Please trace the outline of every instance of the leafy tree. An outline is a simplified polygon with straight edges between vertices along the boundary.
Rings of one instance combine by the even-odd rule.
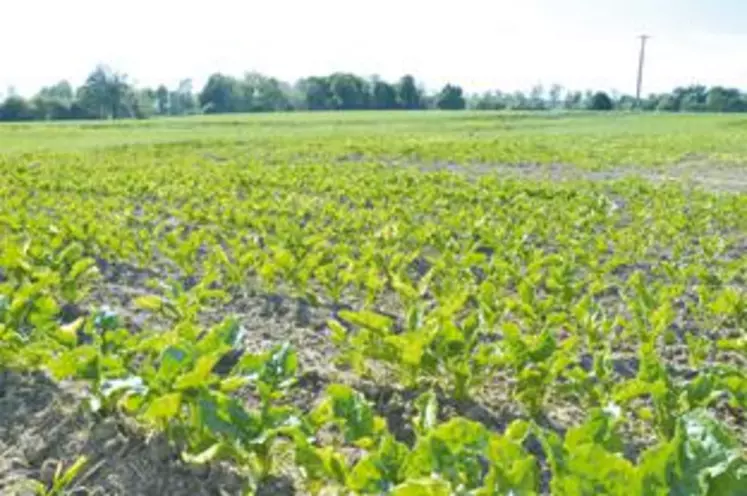
[[[397,89],[392,85],[384,81],[374,77],[371,86],[371,96],[370,100],[371,104],[371,108],[378,109],[394,109],[398,107],[397,94]]]
[[[675,104],[677,110],[688,111],[704,110],[707,96],[707,87],[700,85],[693,85],[695,86],[683,87],[676,87],[671,94],[676,103]]]
[[[59,120],[72,118],[72,108],[75,101],[74,92],[72,87],[68,81],[61,81],[51,86],[43,87],[32,99],[30,103],[33,110],[34,118],[42,120]]]
[[[40,90],[37,96],[49,99],[56,99],[64,101],[72,102],[74,98],[74,91],[71,85],[68,81],[63,80],[51,86],[45,87]]]
[[[0,120],[7,121],[21,121],[32,120],[34,117],[33,109],[27,100],[19,96],[11,95],[0,106]]]
[[[101,118],[111,118],[132,117],[132,89],[127,80],[127,76],[116,72],[104,65],[99,65],[88,77],[83,86],[79,88],[76,97],[80,105],[86,110],[89,115]]]
[[[608,94],[604,92],[595,92],[592,96],[589,101],[588,106],[589,110],[602,111],[609,111],[613,109],[614,105],[612,100]]]
[[[128,111],[127,105],[130,101],[131,93],[131,88],[127,80],[127,76],[104,67],[100,67],[94,71],[88,79],[83,87],[85,89],[91,88],[94,94],[100,92],[102,96],[102,101],[104,108],[109,109],[108,117],[117,118],[131,115]]]
[[[329,84],[334,104],[334,108],[342,110],[361,109],[369,108],[369,90],[367,81],[353,74],[347,73],[336,73],[329,76]]]
[[[169,113],[170,103],[170,96],[168,88],[164,85],[160,85],[155,92],[155,97],[157,108],[157,113],[160,115],[166,115]]]
[[[528,94],[520,91],[506,93],[496,90],[466,97],[460,85],[448,84],[435,93],[427,93],[411,74],[406,74],[393,84],[375,76],[368,79],[346,72],[303,78],[293,86],[278,79],[255,72],[246,73],[241,79],[218,73],[212,74],[198,95],[194,94],[191,80],[185,78],[174,91],[162,85],[154,89],[133,87],[126,74],[121,74],[104,65],[98,65],[88,76],[84,84],[76,90],[65,80],[43,88],[30,100],[19,98],[12,87],[8,89],[9,97],[0,106],[0,120],[43,120],[121,118],[146,118],[152,115],[185,115],[197,113],[266,112],[297,110],[414,109],[456,109],[497,110],[506,109],[527,110],[564,109],[629,110],[639,107],[642,111],[682,112],[747,112],[747,95],[736,89],[717,86],[709,88],[699,85],[678,87],[667,93],[649,95],[638,103],[632,96],[616,93],[567,91],[555,83],[546,92],[541,85],[534,86]]]
[[[497,90],[490,92],[490,91],[471,97],[468,103],[468,107],[477,110],[501,110],[506,109],[509,103],[508,101],[508,96]]]
[[[529,100],[523,92],[517,90],[510,95],[509,102],[510,100],[509,107],[510,109],[519,110],[526,110],[530,108]]]
[[[133,90],[127,94],[127,107],[130,112],[130,116],[139,119],[146,119],[150,117],[155,113],[158,112],[157,91],[148,88],[140,90]]]
[[[439,93],[436,98],[436,105],[438,109],[457,110],[464,109],[466,105],[462,87],[450,84],[446,84]]]
[[[567,93],[564,102],[564,108],[569,110],[574,109],[580,109],[583,101],[583,94],[579,91],[573,91]]]
[[[170,115],[184,115],[196,113],[198,109],[197,99],[193,93],[192,79],[185,79],[180,82],[178,87],[175,91],[171,91],[169,95],[169,111]]]
[[[48,97],[38,94],[31,101],[31,105],[35,119],[44,120],[61,120],[71,118],[71,107],[74,101],[51,97]]]
[[[218,73],[215,73],[210,76],[199,95],[199,102],[201,107],[205,113],[224,113],[237,112],[241,105],[242,96],[240,86],[235,78]]]
[[[396,87],[397,90],[398,106],[404,109],[418,109],[423,108],[423,96],[420,90],[417,86],[414,77],[411,75],[404,75],[399,81]]]
[[[291,95],[291,88],[284,84],[276,78],[266,76],[256,72],[246,73],[242,82],[246,90],[244,94],[251,94],[251,102],[249,111],[258,112],[285,111],[292,108]]]
[[[545,110],[546,106],[544,98],[544,87],[540,84],[533,86],[530,92],[528,104],[528,110]]]
[[[701,102],[700,98],[695,94],[690,93],[683,96],[680,105],[680,110],[684,112],[700,112],[706,110],[705,98]]]
[[[656,111],[659,103],[659,96],[655,94],[650,94],[646,97],[641,99],[639,108],[644,111]]]
[[[658,102],[656,105],[656,110],[661,111],[670,111],[670,112],[679,110],[677,103],[677,99],[672,95],[666,94],[659,97]]]
[[[711,112],[741,112],[747,110],[747,103],[737,89],[731,89],[718,86],[712,88],[708,91],[705,103],[706,109]]]
[[[560,107],[561,103],[562,94],[564,90],[562,86],[558,84],[553,84],[550,88],[548,96],[549,96],[549,107],[554,109]]]
[[[325,77],[313,76],[299,81],[298,88],[303,96],[303,103],[305,109],[312,110],[326,110],[334,108],[334,96],[331,89],[329,79]]]
[[[615,107],[621,110],[629,111],[634,109],[636,106],[636,100],[634,96],[628,95],[621,95],[619,98]]]

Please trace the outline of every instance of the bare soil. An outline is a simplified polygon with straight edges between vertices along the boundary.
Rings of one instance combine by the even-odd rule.
[[[90,495],[203,495],[240,494],[242,479],[227,467],[215,466],[207,468],[187,466],[161,436],[149,436],[118,418],[98,418],[82,407],[82,400],[72,385],[57,385],[41,374],[24,375],[3,372],[0,376],[0,462],[0,495],[36,495],[30,483],[33,479],[50,486],[59,462],[66,469],[72,465],[78,457],[85,456],[88,460],[68,492],[77,496]]]
[[[424,171],[438,171],[443,170],[474,175],[498,175],[509,178],[527,178],[539,180],[562,181],[584,180],[603,181],[636,178],[657,182],[678,182],[691,186],[719,192],[738,193],[747,191],[747,175],[742,168],[716,162],[703,157],[691,156],[678,163],[653,167],[631,166],[606,167],[600,170],[591,170],[564,163],[540,164],[533,163],[513,164],[479,164],[463,165],[452,163],[418,164],[395,164],[397,165],[414,166]]]

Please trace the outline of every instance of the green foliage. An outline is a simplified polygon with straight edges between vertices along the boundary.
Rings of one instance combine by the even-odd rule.
[[[65,468],[61,462],[58,462],[52,481],[51,487],[47,487],[44,483],[34,480],[23,480],[11,485],[8,490],[30,491],[39,496],[61,496],[68,494],[67,489],[71,488],[76,478],[87,465],[88,460],[85,456],[81,456],[72,463],[69,467]]]
[[[648,449],[641,455],[639,464],[634,464],[622,457],[622,441],[616,430],[617,422],[608,413],[593,411],[585,424],[568,432],[563,442],[553,433],[540,434],[551,464],[553,474],[552,487],[553,494],[629,494],[656,495],[660,494],[737,495],[742,488],[747,474],[747,459],[730,432],[702,410],[694,410],[679,418],[674,437]]]
[[[0,105],[0,121],[147,118],[154,115],[232,114],[250,112],[283,112],[291,110],[383,110],[402,109],[413,110],[433,108],[449,110],[501,110],[540,111],[557,109],[603,111],[617,109],[628,111],[637,108],[648,111],[685,112],[747,112],[747,97],[740,89],[717,86],[709,88],[699,85],[675,88],[671,93],[651,94],[639,103],[632,95],[623,94],[614,99],[602,91],[570,91],[555,83],[548,90],[537,84],[526,93],[521,91],[505,93],[497,89],[465,97],[461,85],[447,84],[436,93],[426,93],[414,76],[407,74],[391,84],[376,76],[366,78],[347,72],[308,76],[293,84],[256,72],[247,72],[241,79],[218,72],[208,75],[202,89],[195,96],[191,79],[184,79],[172,90],[163,85],[153,88],[135,88],[128,80],[127,75],[118,73],[106,65],[99,65],[91,72],[83,85],[75,91],[66,80],[42,89],[30,101],[11,93]]]
[[[237,133],[257,132],[250,152],[232,143],[147,145],[73,153],[44,153],[0,156],[0,316],[0,364],[2,371],[43,372],[55,379],[79,382],[97,416],[125,415],[168,438],[190,464],[229,462],[246,477],[252,491],[275,474],[288,473],[309,493],[531,495],[550,487],[557,494],[739,494],[745,475],[742,440],[705,411],[741,413],[747,405],[744,275],[745,197],[627,179],[607,182],[522,180],[464,167],[454,172],[424,165],[434,159],[454,158],[456,162],[578,162],[587,167],[641,160],[642,165],[673,161],[694,145],[739,159],[745,151],[739,121],[708,121],[698,146],[678,134],[672,120],[630,119],[657,132],[611,131],[600,117],[577,117],[578,128],[566,129],[567,118],[463,114],[463,121],[445,115],[390,118],[395,131],[371,133],[379,117],[313,117],[320,135],[280,117],[235,122]],[[242,325],[246,301],[294,306],[299,322],[309,304],[330,317],[305,344],[328,338],[338,353],[328,361],[349,365],[309,402],[302,362],[314,355],[289,344],[298,336],[266,338],[261,329],[251,335]],[[342,106],[358,105],[349,75],[340,75],[327,96]],[[428,171],[369,160],[390,155],[416,161]],[[404,82],[394,91],[400,102],[421,103]],[[205,119],[205,132],[233,121]],[[297,134],[271,134],[293,123]],[[126,123],[96,128],[104,136]],[[496,126],[516,126],[495,139]],[[341,165],[353,153],[361,163]]]
[[[614,109],[614,104],[611,98],[604,92],[596,92],[592,97],[589,102],[589,110],[598,111],[609,111]]]
[[[445,110],[460,110],[465,108],[466,104],[462,88],[456,85],[446,84],[436,96],[436,104],[437,108]]]

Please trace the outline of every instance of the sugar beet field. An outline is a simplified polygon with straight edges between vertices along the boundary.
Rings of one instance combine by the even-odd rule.
[[[0,489],[2,495],[352,495],[674,495],[747,496],[747,168],[747,117],[695,116],[411,112],[407,113],[335,113],[183,118],[139,122],[6,125],[0,127]]]

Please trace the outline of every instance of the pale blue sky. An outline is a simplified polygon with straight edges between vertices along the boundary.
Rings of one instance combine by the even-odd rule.
[[[345,69],[363,75],[378,74],[390,80],[410,71],[432,88],[450,81],[462,84],[469,91],[527,89],[540,82],[546,86],[556,82],[575,89],[594,88],[634,92],[639,33],[651,34],[644,91],[664,91],[688,83],[721,84],[747,89],[747,0],[462,0],[442,3],[423,0],[380,0],[365,2],[350,0],[277,0],[258,2],[247,0],[128,0],[122,3],[103,0],[5,0],[0,3],[0,17],[4,18],[0,39],[0,93],[13,84],[22,95],[32,93],[41,86],[65,77],[77,86],[98,61],[130,74],[140,85],[175,84],[183,77],[192,77],[198,88],[213,70],[241,76],[245,70],[256,70],[288,80]]]

